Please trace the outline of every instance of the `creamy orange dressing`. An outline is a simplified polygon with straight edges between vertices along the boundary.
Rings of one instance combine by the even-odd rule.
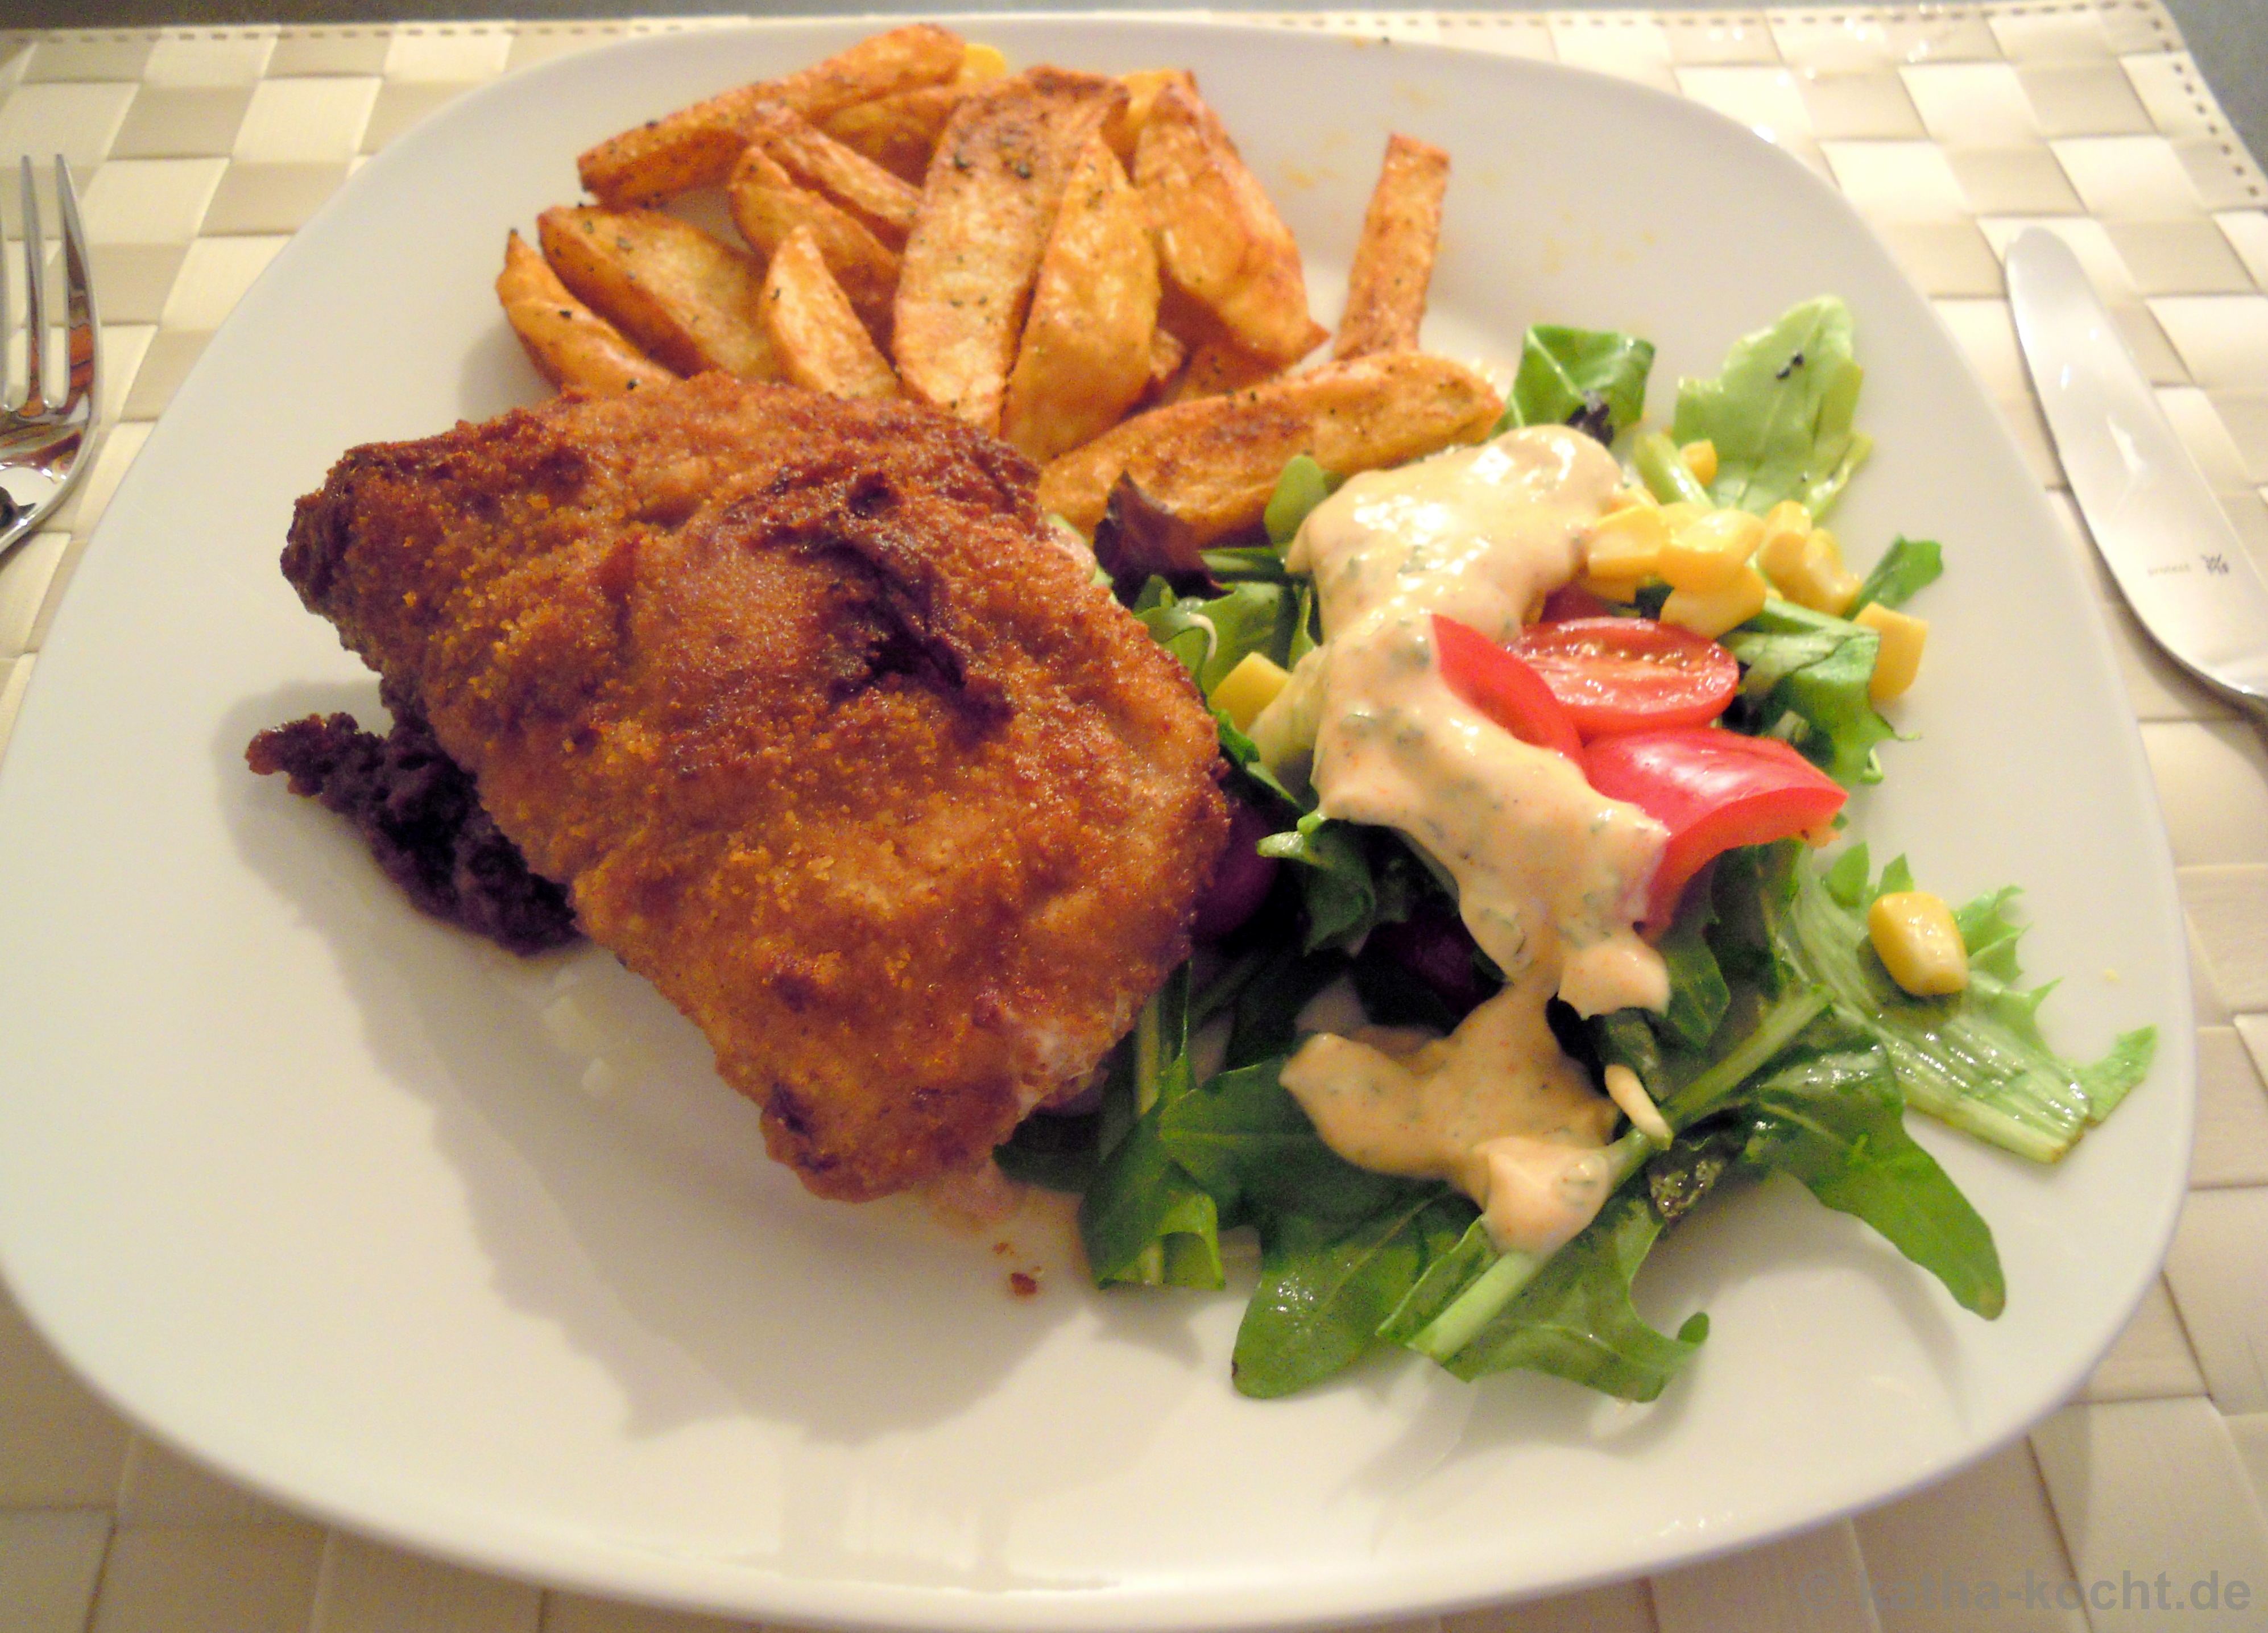
[[[1616,1112],[1556,1046],[1543,1009],[1555,994],[1585,1015],[1667,1003],[1668,977],[1660,958],[1634,931],[1667,833],[1642,811],[1599,794],[1564,757],[1521,742],[1456,697],[1440,673],[1430,622],[1438,612],[1509,642],[1543,598],[1577,574],[1587,531],[1623,480],[1616,462],[1593,440],[1561,427],[1535,427],[1397,469],[1358,476],[1306,519],[1288,563],[1314,575],[1329,641],[1306,662],[1304,696],[1278,702],[1318,712],[1312,780],[1326,816],[1401,830],[1455,879],[1463,922],[1508,979],[1453,1033],[1399,1059],[1360,1038],[1312,1036],[1283,1075],[1332,1149],[1364,1167],[1452,1180],[1478,1201],[1498,1245],[1546,1252],[1588,1222],[1606,1196],[1605,1160],[1596,1156]]]

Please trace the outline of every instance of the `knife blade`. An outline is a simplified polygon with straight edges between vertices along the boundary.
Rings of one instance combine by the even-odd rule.
[[[2197,463],[2174,431],[2073,252],[2051,231],[2033,226],[2018,236],[2007,256],[2007,282],[2019,339],[2075,499],[2096,546],[2136,617],[2162,649],[2198,679],[2268,720],[2268,589]]]

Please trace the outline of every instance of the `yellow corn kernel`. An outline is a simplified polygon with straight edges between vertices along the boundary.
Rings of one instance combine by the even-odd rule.
[[[1586,573],[1576,580],[1580,587],[1602,600],[1624,604],[1635,602],[1644,580],[1637,578],[1621,578]]]
[[[1715,481],[1719,463],[1712,440],[1703,439],[1683,446],[1679,451],[1681,461],[1697,481],[1705,486]]]
[[[1776,503],[1764,516],[1767,533],[1792,531],[1807,537],[1815,524],[1807,506],[1798,500],[1786,499]]]
[[[1793,563],[1786,560],[1790,552],[1784,545],[1766,565],[1784,597],[1815,611],[1839,616],[1856,600],[1862,581],[1842,565],[1831,535],[1821,528],[1813,528]]]
[[[958,78],[964,84],[992,80],[1005,77],[1008,69],[1007,60],[998,48],[987,44],[971,42],[965,45],[963,63]]]
[[[1801,574],[1810,532],[1808,525],[1800,528],[1777,527],[1768,516],[1763,540],[1753,560],[1784,594],[1791,581]]]
[[[1291,675],[1263,654],[1256,652],[1248,654],[1215,686],[1210,702],[1226,714],[1240,731],[1248,730],[1251,721],[1285,690]]]
[[[1655,573],[1663,548],[1671,536],[1660,510],[1635,506],[1612,513],[1594,524],[1587,543],[1585,564],[1587,574],[1610,580],[1641,580]]]
[[[1715,506],[1681,500],[1660,506],[1660,514],[1672,533],[1698,517],[1711,513]]]
[[[1867,911],[1869,941],[1892,978],[1906,993],[1923,997],[1948,995],[1965,989],[1969,976],[1967,955],[1953,914],[1942,898],[1925,891],[1892,892],[1877,898]]]
[[[1870,699],[1878,704],[1894,699],[1910,689],[1916,676],[1927,636],[1927,622],[1872,602],[1856,615],[1855,622],[1879,633],[1880,647],[1869,684]]]
[[[1752,568],[1742,566],[1732,582],[1721,589],[1703,593],[1675,588],[1664,602],[1660,617],[1662,622],[1674,624],[1713,640],[1763,610],[1770,589],[1764,579]]]
[[[1734,508],[1708,511],[1672,531],[1660,554],[1656,572],[1674,589],[1705,594],[1720,590],[1734,583],[1743,572],[1762,536],[1763,523],[1756,516]]]

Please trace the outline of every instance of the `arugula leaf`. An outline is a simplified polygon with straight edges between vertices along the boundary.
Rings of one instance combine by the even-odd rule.
[[[1186,963],[1174,972],[1141,1011],[1130,1043],[1115,1059],[1101,1117],[1101,1161],[1081,1200],[1078,1221],[1092,1273],[1098,1285],[1117,1281],[1219,1289],[1226,1283],[1218,1245],[1219,1216],[1212,1196],[1173,1160],[1160,1134],[1166,1110],[1194,1090],[1188,1052],[1189,972]]]
[[[1233,1069],[1289,1053],[1296,1042],[1296,1016],[1307,1002],[1344,972],[1347,966],[1346,956],[1334,948],[1307,953],[1290,943],[1273,948],[1268,963],[1238,995],[1223,1066]]]
[[[1717,914],[1710,890],[1688,891],[1670,927],[1657,944],[1669,976],[1670,994],[1663,1021],[1672,1034],[1690,1048],[1705,1047],[1723,1019],[1730,1004],[1730,989],[1706,935]]]
[[[1358,1168],[1330,1149],[1279,1076],[1285,1056],[1221,1073],[1162,1110],[1159,1127],[1161,1146],[1215,1201],[1224,1220],[1263,1219],[1293,1212],[1343,1223],[1365,1218],[1396,1202],[1414,1182]]]
[[[1853,615],[1871,603],[1892,609],[1903,606],[1914,595],[1942,575],[1941,549],[1935,541],[1909,539],[1900,535],[1866,576],[1858,596],[1849,610]]]
[[[1311,809],[1292,829],[1268,836],[1257,842],[1258,853],[1293,863],[1309,920],[1302,950],[1310,952],[1328,946],[1356,950],[1377,924],[1404,920],[1421,891],[1438,887],[1406,846],[1389,832],[1330,819]]]
[[[1524,339],[1521,361],[1504,412],[1491,434],[1532,425],[1569,425],[1608,443],[1642,417],[1646,383],[1656,350],[1651,343],[1614,331],[1591,331],[1541,324],[1529,329]]]
[[[1763,900],[1775,957],[1793,979],[1823,986],[1840,1016],[1881,1045],[1909,1105],[2035,1162],[2055,1162],[2146,1075],[2155,1046],[2154,1027],[2120,1036],[2103,1058],[2087,1065],[2053,1052],[2038,1029],[2036,1015],[2051,987],[2018,990],[2014,927],[2006,913],[2011,891],[1991,892],[1955,914],[1972,957],[1969,987],[1945,998],[1917,999],[1896,986],[1873,950],[1864,922],[1865,907],[1884,888],[1909,883],[1902,862],[1891,864],[1880,884],[1871,883],[1864,846],[1855,846],[1823,874],[1784,845],[1766,853]]]
[[[1263,1225],[1260,1280],[1240,1326],[1232,1359],[1232,1377],[1239,1393],[1256,1398],[1279,1398],[1329,1378],[1378,1345],[1379,1325],[1432,1260],[1453,1247],[1473,1210],[1470,1204],[1438,1186],[1410,1186],[1388,1206],[1351,1223],[1296,1213],[1284,1214]]]
[[[1999,1316],[2005,1305],[2005,1283],[1990,1229],[1940,1166],[1904,1128],[1904,1099],[1885,1053],[1873,1046],[1834,1051],[1788,1062],[1742,1093],[1743,1106],[1752,1121],[1743,1160],[1793,1175],[1826,1206],[1856,1216],[1877,1230],[1910,1260],[1937,1276],[1960,1304],[1987,1319]]]
[[[1616,1192],[1587,1229],[1554,1254],[1505,1309],[1443,1363],[1454,1375],[1469,1379],[1516,1367],[1542,1371],[1632,1401],[1653,1401],[1706,1337],[1708,1318],[1697,1312],[1672,1336],[1657,1332],[1638,1316],[1630,1298],[1633,1278],[1663,1228],[1643,1184],[1631,1184]]]
[[[1853,358],[1852,316],[1842,300],[1822,296],[1792,308],[1771,327],[1744,337],[1733,347],[1718,378],[1682,381],[1671,434],[1678,444],[1707,439],[1717,449],[1718,470],[1710,490],[1719,504],[1762,514],[1783,499],[1796,499],[1822,518],[1871,447],[1871,440],[1851,426],[1863,373]]]
[[[1867,691],[1881,641],[1874,631],[1772,596],[1762,612],[1723,638],[1723,643],[1743,665],[1741,695],[1743,724],[1758,735],[1782,737],[1845,786],[1880,780],[1874,756],[1876,746],[1897,734],[1873,705]]]
[[[1101,1113],[1096,1112],[1068,1116],[1037,1112],[1024,1118],[1007,1141],[994,1149],[994,1159],[1006,1177],[1021,1183],[1078,1195],[1090,1188],[1101,1165],[1099,1144]]]
[[[1220,1289],[1226,1283],[1218,1248],[1219,1215],[1213,1198],[1171,1158],[1159,1136],[1161,1106],[1145,1113],[1108,1153],[1081,1201],[1078,1221],[1090,1269],[1098,1285],[1126,1282]]]

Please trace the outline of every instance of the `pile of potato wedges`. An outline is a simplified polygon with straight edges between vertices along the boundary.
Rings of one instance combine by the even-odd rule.
[[[784,78],[739,86],[622,133],[579,156],[579,179],[594,203],[543,211],[534,248],[513,232],[496,289],[536,366],[557,387],[593,393],[637,390],[712,368],[846,396],[905,395],[953,414],[1016,447],[1039,467],[1041,505],[1091,536],[1116,508],[1168,520],[1182,549],[1197,549],[1256,527],[1285,462],[1306,453],[1336,476],[1392,464],[1488,434],[1502,403],[1484,375],[1416,349],[1440,228],[1449,159],[1439,147],[1393,136],[1355,248],[1345,312],[1335,337],[1311,318],[1300,247],[1188,70],[1164,69],[1110,77],[1042,65],[1012,74],[998,51],[927,23],[890,30]]]

